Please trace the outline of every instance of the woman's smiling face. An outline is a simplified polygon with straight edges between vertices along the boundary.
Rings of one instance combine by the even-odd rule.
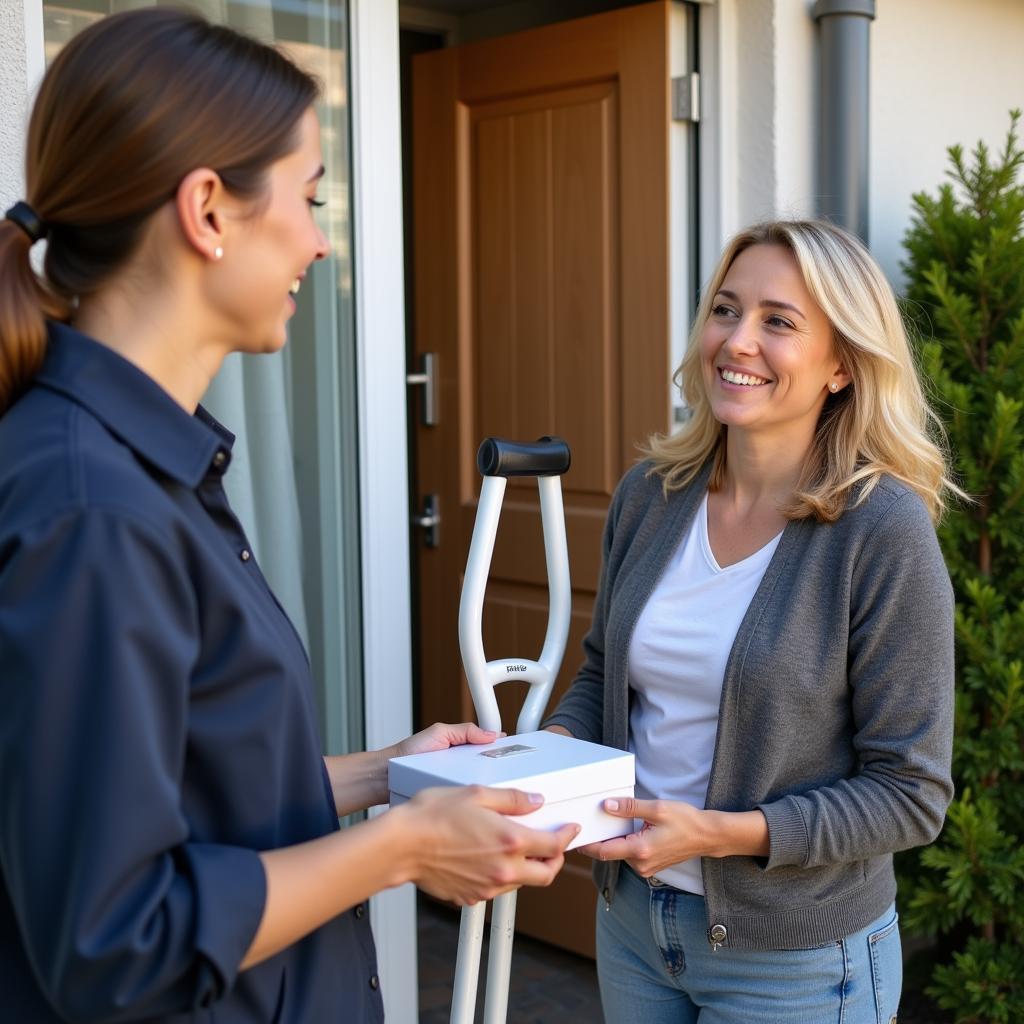
[[[254,213],[245,202],[238,202],[238,211],[231,219],[232,234],[224,243],[224,260],[218,267],[215,301],[229,325],[229,335],[238,349],[248,352],[274,352],[286,343],[287,323],[296,308],[294,299],[311,263],[328,255],[330,244],[314,218],[317,187],[324,171],[318,118],[310,107],[297,126],[297,147],[268,168],[266,196]]]
[[[850,381],[835,352],[832,329],[827,317],[809,293],[794,254],[784,246],[759,243],[741,252],[734,260],[713,299],[711,313],[700,334],[701,361],[706,391],[716,420],[726,425],[748,431],[811,436],[832,383],[838,390]]]

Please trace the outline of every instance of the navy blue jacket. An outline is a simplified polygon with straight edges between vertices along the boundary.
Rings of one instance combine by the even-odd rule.
[[[12,1024],[82,1021],[211,1022],[219,1024],[382,1021],[374,948],[364,905],[342,915],[302,941],[242,974],[237,970],[262,916],[266,881],[257,853],[325,835],[338,827],[320,749],[309,666],[302,643],[264,580],[222,488],[233,437],[201,409],[191,417],[146,375],[107,348],[64,326],[51,326],[47,360],[35,384],[0,420],[0,1017]]]

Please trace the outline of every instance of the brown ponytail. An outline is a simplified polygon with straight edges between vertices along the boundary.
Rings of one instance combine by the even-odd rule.
[[[147,219],[174,195],[182,179],[198,166],[216,169],[228,191],[245,200],[261,196],[269,166],[295,148],[300,117],[319,95],[318,83],[277,50],[227,28],[210,24],[195,13],[160,7],[123,12],[101,20],[75,37],[58,55],[43,78],[30,121],[26,157],[27,202],[48,228],[43,280],[38,280],[29,263],[30,238],[16,223],[0,219],[0,416],[30,383],[45,355],[45,318],[68,319],[76,301],[95,292],[123,266],[139,242]]]
[[[0,222],[0,413],[5,410],[27,381],[32,379],[42,364],[45,348],[45,296],[28,259],[32,242],[23,230],[12,221],[3,218]]]

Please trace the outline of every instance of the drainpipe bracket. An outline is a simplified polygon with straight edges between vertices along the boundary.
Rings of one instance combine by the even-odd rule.
[[[817,21],[829,16],[840,15],[865,16],[872,21],[876,18],[876,0],[817,0],[812,12],[813,18]]]

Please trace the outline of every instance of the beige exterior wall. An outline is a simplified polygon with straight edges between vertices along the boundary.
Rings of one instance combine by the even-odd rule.
[[[701,131],[702,193],[701,274],[709,275],[724,241],[744,226],[766,218],[811,216],[816,212],[817,56],[817,30],[811,14],[814,0],[701,0],[700,13],[703,109]]]
[[[947,146],[959,142],[970,148],[981,138],[995,148],[1004,141],[1010,108],[1024,106],[1024,4],[1019,0],[878,0],[871,35],[869,177],[869,227],[871,248],[897,287],[901,282],[902,238],[909,223],[911,194],[921,190],[933,191],[944,179]],[[706,95],[714,102],[703,127],[703,139],[720,158],[717,173],[705,173],[702,205],[718,217],[717,246],[740,227],[768,216],[812,216],[817,210],[817,130],[820,106],[818,29],[813,20],[814,0],[703,0],[703,26],[712,48],[705,51]],[[712,243],[703,247],[703,271],[707,274]]]
[[[911,194],[920,190],[934,191],[945,179],[947,146],[959,142],[970,150],[980,138],[996,148],[1005,140],[1010,108],[1024,106],[1024,4],[1019,0],[877,0],[878,16],[872,27],[870,236],[873,250],[891,277],[900,278],[901,240],[908,224]]]
[[[24,137],[29,105],[29,92],[41,75],[43,67],[42,8],[40,0],[0,0],[0,211],[22,196],[23,180]]]

